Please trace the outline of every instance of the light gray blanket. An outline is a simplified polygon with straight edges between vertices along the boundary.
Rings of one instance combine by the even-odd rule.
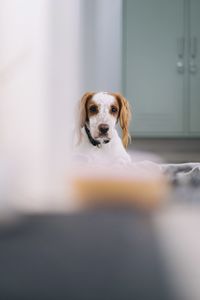
[[[162,163],[161,168],[164,173],[168,178],[170,182],[176,186],[187,185],[187,186],[196,187],[200,187],[200,163],[183,163],[181,164],[163,164]]]

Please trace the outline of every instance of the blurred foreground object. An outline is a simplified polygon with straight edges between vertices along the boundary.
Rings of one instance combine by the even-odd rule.
[[[112,165],[107,167],[100,165],[79,165],[73,178],[73,182],[75,197],[79,202],[80,205],[84,207],[107,206],[113,205],[126,206],[132,206],[147,209],[153,208],[162,203],[166,196],[169,187],[165,178],[158,167],[153,163],[147,161],[145,162],[131,163],[127,165]]]
[[[32,1],[20,0],[0,0],[0,139],[0,148],[11,157],[11,166],[5,176],[10,179],[5,185],[9,187],[4,191],[17,208],[23,211],[45,211],[64,210],[68,205],[66,199],[66,171],[70,162],[71,150],[71,138],[73,113],[78,97],[82,92],[82,66],[81,61],[82,49],[81,0],[69,0],[59,1],[37,0]],[[10,178],[14,175],[14,190]]]

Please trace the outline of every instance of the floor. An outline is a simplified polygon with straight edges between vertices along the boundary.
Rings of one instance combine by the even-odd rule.
[[[200,162],[200,138],[198,139],[188,138],[190,139],[170,138],[135,138],[129,148],[132,151],[138,151],[151,153],[152,157],[160,157],[164,162],[169,163],[195,162]]]

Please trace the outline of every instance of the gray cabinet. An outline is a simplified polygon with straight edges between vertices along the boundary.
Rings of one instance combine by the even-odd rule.
[[[189,107],[190,115],[189,122],[191,135],[192,134],[194,135],[199,134],[200,137],[200,0],[192,0],[188,2],[190,2],[189,11],[190,28],[189,37],[189,72],[190,74],[189,79],[190,83],[189,85],[190,91],[190,95],[189,99],[190,103]]]
[[[200,136],[200,0],[125,0],[123,9],[124,11],[123,17],[124,21],[123,28],[124,44],[124,72],[123,81],[124,93],[132,104],[133,110],[133,120],[131,130],[134,136],[152,136],[157,137],[162,136]]]

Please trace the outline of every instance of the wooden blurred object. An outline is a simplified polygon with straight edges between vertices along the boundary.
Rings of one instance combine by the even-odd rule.
[[[155,207],[162,203],[168,191],[168,185],[164,176],[159,172],[152,171],[151,169],[145,170],[138,174],[133,169],[133,172],[123,176],[119,173],[120,175],[111,176],[110,174],[106,173],[97,176],[95,173],[90,176],[86,172],[85,176],[76,176],[73,181],[75,196],[79,203],[83,207],[108,206],[112,205],[123,206],[134,206],[138,208],[150,209]]]

